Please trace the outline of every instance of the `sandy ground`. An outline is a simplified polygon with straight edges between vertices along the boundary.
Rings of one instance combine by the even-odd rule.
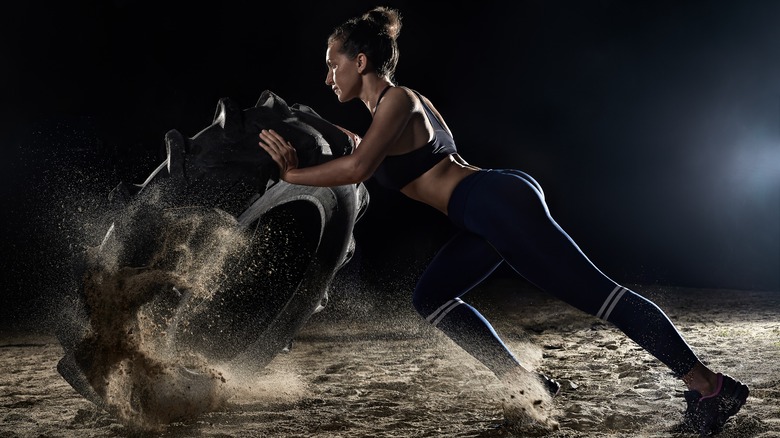
[[[291,352],[278,356],[261,376],[235,383],[236,394],[223,409],[185,422],[172,424],[163,431],[149,436],[184,437],[506,437],[526,435],[504,427],[496,379],[482,366],[420,320],[409,307],[367,302],[337,301],[336,305],[316,315],[300,334]],[[512,348],[532,366],[563,382],[563,391],[555,400],[560,430],[546,434],[551,437],[653,437],[686,436],[673,432],[683,408],[682,386],[666,368],[610,326],[535,291],[506,280],[489,281],[470,301],[480,306]],[[751,397],[738,416],[730,421],[720,437],[780,437],[780,293],[687,289],[635,286],[665,310],[700,356],[715,369],[732,375],[751,385]],[[51,333],[5,333],[0,338],[0,437],[108,437],[132,435],[126,427],[79,396],[54,370],[63,351]],[[493,304],[501,294],[509,294],[500,306]]]

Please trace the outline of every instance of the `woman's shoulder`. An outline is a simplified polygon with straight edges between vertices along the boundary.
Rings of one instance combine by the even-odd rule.
[[[387,95],[393,93],[393,98],[407,102],[416,110],[422,110],[421,103],[425,102],[429,106],[431,105],[430,101],[417,90],[404,86],[398,85],[387,91]]]
[[[401,91],[398,92],[402,92],[410,98],[410,99],[415,100],[416,96],[417,97],[422,95],[417,91],[411,88],[404,86],[399,86],[401,85],[393,87]]]
[[[407,96],[416,109],[422,110],[422,106],[423,104],[435,112],[436,112],[435,108],[432,102],[424,95],[418,91],[409,87],[401,86],[394,87],[404,91],[399,91],[399,94],[403,93]]]
[[[399,110],[407,111],[408,110],[416,111],[420,109],[420,101],[414,90],[403,86],[392,86],[391,88],[386,90],[380,98],[380,100],[377,111],[382,107],[393,107]]]
[[[441,114],[431,101],[425,96],[416,90],[406,87],[400,86],[396,88],[402,88],[407,95],[408,95],[416,109],[422,112],[423,106],[433,113],[445,129],[452,135],[452,133],[443,118]]]

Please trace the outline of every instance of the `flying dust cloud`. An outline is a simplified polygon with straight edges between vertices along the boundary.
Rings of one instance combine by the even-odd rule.
[[[247,246],[247,237],[238,229],[232,216],[213,210],[205,211],[184,209],[161,212],[154,220],[161,234],[153,239],[157,241],[148,263],[140,267],[126,266],[122,256],[130,243],[108,237],[105,243],[88,254],[87,269],[84,278],[84,298],[89,311],[89,331],[76,351],[77,360],[87,372],[88,381],[106,404],[106,408],[132,427],[147,429],[216,409],[229,398],[225,378],[219,368],[194,351],[178,347],[174,338],[179,330],[187,331],[187,319],[181,315],[195,312],[212,298],[212,292],[225,282],[231,265]]]

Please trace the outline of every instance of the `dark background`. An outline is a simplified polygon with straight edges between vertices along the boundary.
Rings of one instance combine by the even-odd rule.
[[[544,186],[552,213],[598,266],[619,282],[746,290],[780,290],[780,2],[770,1],[542,1],[454,2],[388,1],[379,3],[400,8],[404,20],[399,42],[401,54],[396,80],[427,95],[447,119],[465,159],[478,166],[519,168],[533,174]],[[0,14],[1,136],[2,310],[3,320],[31,318],[61,292],[72,254],[93,243],[106,230],[98,215],[107,192],[120,181],[139,182],[164,158],[163,134],[173,128],[190,137],[211,123],[219,97],[230,97],[249,108],[266,88],[292,103],[308,104],[325,118],[362,134],[371,119],[360,102],[339,103],[324,82],[326,38],[335,25],[376,5],[366,1],[300,2],[225,1],[205,3],[116,0],[88,2],[15,2]],[[353,265],[376,283],[399,281],[406,288],[452,231],[447,219],[432,210],[367,182],[373,202],[356,230],[359,251]]]

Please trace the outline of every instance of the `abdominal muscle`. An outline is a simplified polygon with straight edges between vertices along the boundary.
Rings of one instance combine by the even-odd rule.
[[[401,193],[412,199],[422,202],[433,207],[447,215],[447,207],[452,193],[457,185],[467,176],[479,170],[479,168],[468,164],[456,153],[443,159],[433,167],[401,189]]]

